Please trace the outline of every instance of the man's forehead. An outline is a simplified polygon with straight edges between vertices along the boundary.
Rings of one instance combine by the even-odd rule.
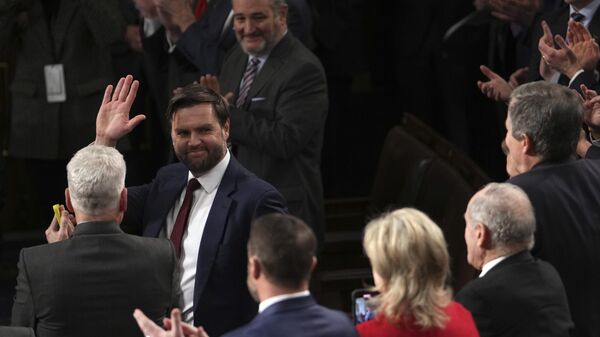
[[[247,14],[269,11],[271,8],[270,0],[234,0],[232,4],[232,10],[233,8],[234,15],[242,13]]]

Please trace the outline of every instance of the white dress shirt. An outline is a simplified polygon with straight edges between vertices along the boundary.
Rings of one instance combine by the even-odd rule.
[[[187,227],[183,235],[181,255],[179,261],[181,265],[182,275],[180,283],[183,295],[183,302],[182,315],[185,322],[193,323],[193,305],[196,270],[200,245],[205,225],[220,183],[231,158],[228,150],[223,159],[214,167],[200,177],[196,178],[189,171],[188,176],[188,180],[197,179],[202,186],[193,193],[194,197],[189,216]],[[185,196],[186,189],[183,189],[182,193],[169,212],[166,219],[166,227],[161,236],[169,238]]]

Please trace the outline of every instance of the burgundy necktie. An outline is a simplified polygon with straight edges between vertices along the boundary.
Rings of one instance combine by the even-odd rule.
[[[207,7],[207,0],[198,0],[194,11],[195,16],[196,20],[199,20],[201,18]]]
[[[236,101],[236,107],[241,107],[247,99],[248,93],[253,82],[260,62],[259,58],[252,58],[248,64],[245,72],[242,79],[237,100]]]
[[[170,238],[174,246],[176,253],[177,257],[180,257],[181,247],[181,243],[183,235],[187,226],[190,211],[192,206],[193,200],[193,192],[201,186],[197,179],[194,178],[189,181],[186,189],[186,193],[183,202],[176,219]]]

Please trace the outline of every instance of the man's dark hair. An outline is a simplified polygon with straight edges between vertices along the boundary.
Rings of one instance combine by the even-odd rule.
[[[230,116],[229,111],[228,104],[224,98],[213,90],[196,83],[192,83],[184,87],[176,89],[175,93],[169,102],[166,113],[168,121],[172,121],[173,116],[178,110],[191,107],[205,103],[210,103],[213,107],[214,112],[218,120],[221,127],[223,127]]]
[[[582,100],[576,92],[564,86],[543,81],[539,81],[521,85],[512,92],[508,112],[512,125],[512,136],[516,139],[521,139],[526,134],[531,138],[535,153],[542,157],[544,161],[553,162],[563,161],[574,154],[581,130],[583,109]]]
[[[290,288],[299,288],[303,282],[310,280],[313,259],[316,255],[317,244],[315,236],[311,229],[301,220],[295,216],[283,214],[269,214],[256,219],[253,223],[250,233],[248,245],[248,255],[257,257],[268,280],[278,286]]]

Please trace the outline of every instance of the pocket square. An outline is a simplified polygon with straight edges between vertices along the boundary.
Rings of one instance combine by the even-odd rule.
[[[251,99],[251,102],[257,102],[266,100],[266,97],[255,97]]]

